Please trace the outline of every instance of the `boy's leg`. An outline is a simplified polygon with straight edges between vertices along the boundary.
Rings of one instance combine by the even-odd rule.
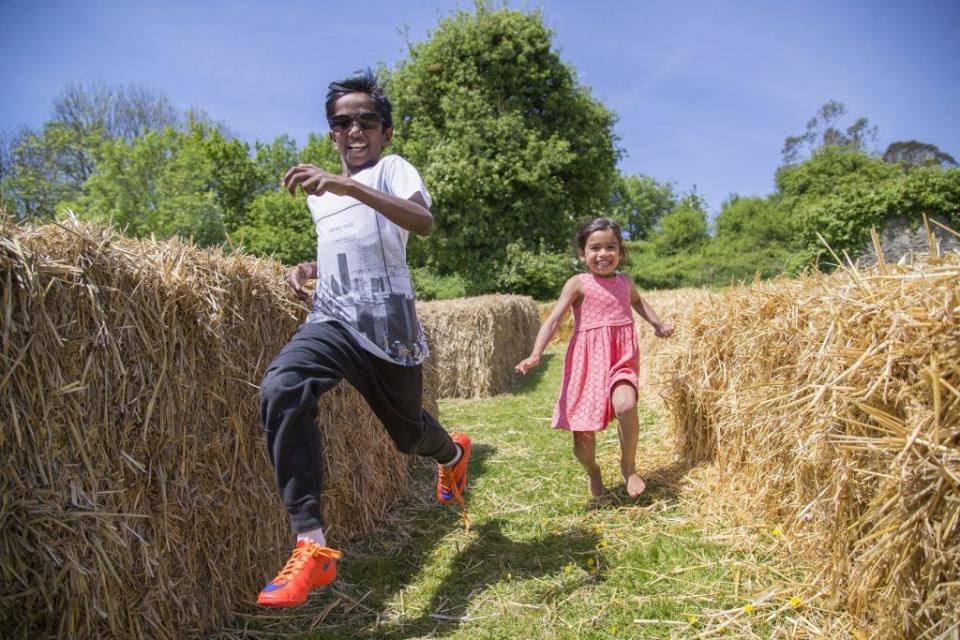
[[[600,497],[605,493],[600,468],[596,462],[595,451],[595,432],[573,432],[573,448],[575,457],[586,470],[589,478],[588,487],[590,494],[595,497]]]
[[[293,530],[299,533],[322,527],[321,499],[323,475],[323,462],[320,435],[314,422],[320,396],[333,387],[346,375],[359,367],[352,357],[338,328],[328,323],[305,324],[283,348],[268,368],[261,385],[261,420],[266,433],[268,454],[274,469],[281,496],[290,516]]]
[[[457,447],[450,435],[431,414],[422,408],[422,368],[418,366],[410,367],[399,365],[371,356],[371,367],[361,372],[359,376],[348,376],[348,380],[364,397],[371,408],[379,418],[399,451],[432,458],[439,464],[448,464],[459,454]]]
[[[340,553],[325,546],[322,535],[322,517],[320,498],[322,494],[323,462],[320,435],[314,421],[320,395],[334,386],[343,378],[367,366],[366,360],[355,349],[353,343],[339,326],[331,323],[305,324],[284,347],[268,368],[261,386],[261,416],[267,439],[268,454],[273,465],[281,495],[289,513],[294,531],[299,534],[297,544],[288,562],[258,596],[258,604],[271,607],[289,607],[303,604],[310,590],[334,581]]]
[[[451,436],[430,413],[422,408],[422,366],[406,367],[374,357],[372,367],[359,380],[350,378],[350,382],[360,391],[379,418],[396,446],[401,452],[429,457],[439,464],[437,495],[440,502],[447,505],[453,502],[463,503],[461,495],[467,484],[467,467],[471,451],[471,443],[467,434],[459,433]]]
[[[611,401],[619,423],[618,432],[621,448],[621,471],[625,481],[628,494],[632,497],[638,497],[645,489],[645,483],[636,473],[636,451],[638,442],[639,424],[637,412],[637,394],[635,388],[628,382],[623,382],[615,386],[611,395]]]

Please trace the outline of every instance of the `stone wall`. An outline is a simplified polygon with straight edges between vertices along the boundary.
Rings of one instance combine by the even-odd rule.
[[[926,254],[931,253],[926,231],[921,220],[909,220],[903,217],[889,219],[880,234],[880,241],[886,262],[897,262],[906,254]],[[960,237],[951,234],[931,222],[929,226],[939,244],[941,253],[952,251],[960,251]],[[859,261],[863,265],[872,265],[877,261],[872,243],[868,243]],[[936,216],[929,218],[950,227],[949,221],[945,218]]]

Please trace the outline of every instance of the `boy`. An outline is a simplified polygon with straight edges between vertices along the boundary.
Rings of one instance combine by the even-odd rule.
[[[413,292],[404,250],[409,232],[428,236],[432,230],[431,198],[416,169],[398,155],[379,156],[392,139],[392,106],[370,69],[330,85],[325,105],[331,139],[341,156],[341,175],[330,174],[312,165],[300,164],[287,171],[282,184],[294,195],[299,185],[305,192],[318,237],[317,262],[300,264],[288,273],[287,282],[299,299],[310,298],[304,282],[316,278],[313,308],[306,321],[269,366],[261,386],[261,417],[266,433],[268,453],[298,541],[289,561],[259,595],[258,604],[274,608],[302,605],[310,590],[333,581],[340,552],[326,547],[320,505],[322,489],[322,456],[314,422],[319,396],[345,378],[363,395],[400,451],[431,457],[439,464],[438,499],[443,503],[461,502],[472,444],[465,434],[450,436],[422,406],[422,363],[428,351],[415,311]]]

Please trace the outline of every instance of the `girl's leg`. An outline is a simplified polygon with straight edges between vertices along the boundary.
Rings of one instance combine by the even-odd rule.
[[[600,470],[595,458],[595,432],[573,432],[573,447],[575,457],[586,470],[588,474],[589,478],[588,488],[591,495],[595,497],[600,497],[605,493]]]
[[[638,442],[639,424],[637,409],[637,394],[635,389],[629,382],[622,382],[615,386],[611,395],[612,405],[619,422],[618,432],[621,446],[621,471],[625,481],[628,494],[632,497],[638,497],[645,489],[645,483],[636,473],[636,451]]]

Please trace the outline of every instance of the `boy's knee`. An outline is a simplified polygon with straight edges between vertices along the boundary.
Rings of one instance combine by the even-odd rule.
[[[298,390],[303,381],[300,375],[290,372],[286,372],[282,370],[273,370],[266,373],[260,385],[260,398],[261,404],[271,405],[278,401],[282,401],[287,396],[293,392],[300,394]]]

